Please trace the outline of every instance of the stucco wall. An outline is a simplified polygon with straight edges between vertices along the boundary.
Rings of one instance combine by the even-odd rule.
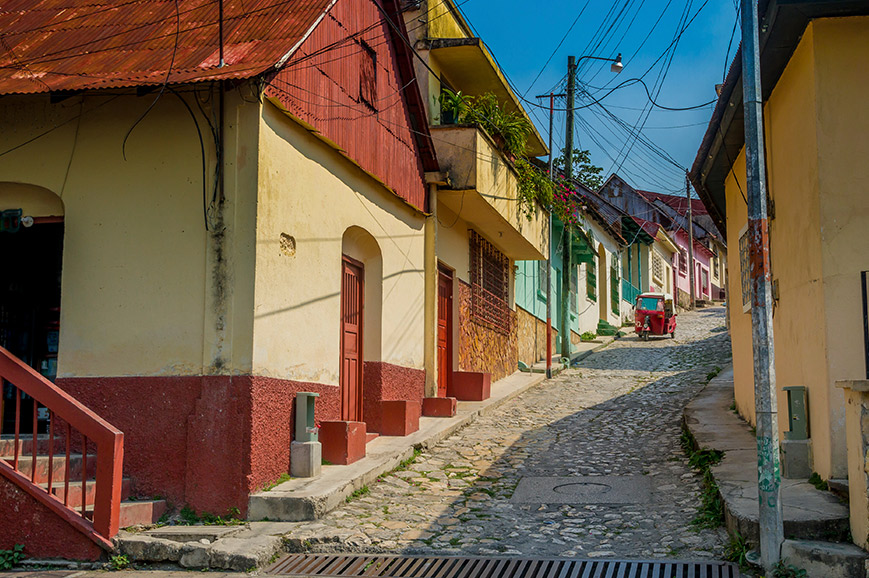
[[[613,254],[619,256],[619,273],[623,270],[619,246],[600,225],[589,219],[588,224],[594,236],[595,243],[594,250],[600,255],[600,248],[603,247],[605,262],[602,266],[600,257],[595,258],[597,270],[597,299],[593,301],[588,299],[586,285],[587,264],[583,264],[580,268],[577,291],[578,297],[578,324],[572,328],[581,334],[587,331],[596,332],[599,320],[603,319],[614,326],[621,326],[621,280],[618,281],[619,301],[620,310],[615,314],[612,309],[610,292],[612,281],[610,270],[611,259]],[[601,277],[605,278],[606,295],[601,295]],[[605,300],[606,308],[606,316],[601,316],[601,299]]]
[[[869,17],[819,20],[813,24],[815,41],[815,68],[818,152],[819,208],[824,311],[826,318],[827,381],[818,385],[825,388],[829,399],[829,426],[831,430],[832,473],[841,478],[845,468],[844,401],[842,390],[834,387],[837,380],[866,378],[863,338],[860,272],[869,270],[869,254],[866,243],[866,234],[869,229],[869,196],[866,191],[869,173],[866,157],[869,152],[865,137],[869,132],[869,117],[866,113],[866,95],[869,90],[869,78],[847,62],[850,54],[869,55]]]
[[[60,376],[191,375],[220,364],[221,370],[249,371],[249,340],[215,338],[213,329],[218,309],[234,299],[216,305],[210,255],[213,240],[203,226],[202,175],[199,141],[191,119],[177,98],[165,95],[127,138],[125,161],[122,150],[125,135],[154,98],[97,96],[77,97],[52,105],[47,96],[5,97],[0,107],[0,149],[6,150],[32,139],[53,126],[61,126],[0,158],[0,209],[25,207],[43,213],[57,212],[45,207],[45,198],[37,207],[27,188],[4,183],[36,185],[61,198],[65,216],[59,367]],[[232,239],[245,222],[235,213],[234,185],[247,185],[244,152],[234,148],[239,124],[244,130],[245,114],[256,105],[243,105],[233,92],[227,99],[228,129],[227,211],[233,228],[222,237],[223,260],[228,266],[239,260]],[[223,312],[223,336],[243,321]],[[223,286],[224,296],[232,295],[232,287]],[[210,189],[213,165],[207,170]]]
[[[260,144],[260,160],[256,248],[256,285],[253,365],[255,374],[334,385],[338,385],[340,364],[340,319],[341,253],[348,247],[345,232],[352,227],[368,233],[379,251],[382,271],[378,279],[377,268],[366,262],[365,303],[365,335],[380,332],[380,343],[370,343],[367,336],[363,352],[366,361],[380,361],[422,370],[424,325],[423,216],[394,197],[380,184],[347,161],[344,157],[267,102],[263,108]]]
[[[814,25],[810,25],[764,108],[768,156],[770,195],[775,204],[775,218],[770,221],[770,254],[772,278],[778,285],[779,296],[773,321],[778,389],[779,430],[783,432],[787,427],[786,399],[781,387],[804,384],[808,389],[810,432],[813,442],[814,469],[824,478],[846,476],[842,392],[833,392],[828,370],[829,332],[841,331],[836,325],[829,329],[824,295],[827,276],[824,266],[822,243],[821,202],[819,195],[819,143],[818,104],[815,54],[817,41]],[[728,252],[728,291],[731,301],[731,330],[733,346],[736,401],[740,412],[754,422],[753,372],[750,312],[742,312],[741,270],[739,260],[739,233],[747,221],[746,205],[732,174],[727,178]],[[745,160],[743,151],[736,160],[733,172],[745,191]],[[831,429],[840,418],[841,424]],[[853,308],[860,307],[855,299]]]

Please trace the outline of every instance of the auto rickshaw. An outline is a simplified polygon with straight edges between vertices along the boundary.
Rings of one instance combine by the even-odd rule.
[[[669,334],[671,338],[675,338],[676,318],[672,299],[669,295],[661,293],[643,293],[637,297],[635,308],[635,331],[641,339],[648,340],[649,335],[662,336]]]

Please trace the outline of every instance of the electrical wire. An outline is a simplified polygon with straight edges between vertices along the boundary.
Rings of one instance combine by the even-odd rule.
[[[122,155],[125,161],[127,160],[126,153],[126,144],[133,131],[140,122],[149,114],[166,90],[177,53],[180,34],[180,23],[179,0],[174,0],[176,19],[176,31],[174,44],[170,62],[166,72],[166,76],[160,90],[155,98],[142,114],[140,115],[127,132],[122,143]]]

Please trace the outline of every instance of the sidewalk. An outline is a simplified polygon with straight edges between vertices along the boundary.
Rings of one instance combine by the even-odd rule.
[[[250,496],[248,517],[254,521],[242,526],[175,526],[159,528],[140,533],[120,532],[118,539],[120,552],[134,561],[153,562],[174,562],[185,568],[207,568],[243,571],[262,566],[283,550],[285,537],[298,525],[294,522],[318,519],[345,502],[346,498],[399,466],[401,462],[412,457],[415,449],[425,449],[431,447],[472,422],[479,416],[488,414],[515,397],[544,381],[545,375],[517,372],[492,384],[492,396],[484,402],[458,402],[456,415],[451,418],[421,417],[419,431],[404,437],[380,436],[368,444],[366,458],[347,466],[323,466],[320,477],[292,479],[268,491]]]
[[[593,341],[583,341],[576,345],[576,350],[571,352],[570,361],[571,366],[588,357],[593,353],[603,349],[610,345],[616,338],[613,336],[599,336]],[[562,356],[553,354],[552,361],[553,376],[562,371],[564,368],[561,362]],[[532,373],[545,373],[546,367],[545,359],[533,365],[528,371]]]
[[[684,410],[684,422],[693,435],[698,448],[708,448],[724,451],[724,459],[711,470],[724,503],[725,524],[728,531],[739,533],[751,544],[757,544],[759,536],[759,518],[756,439],[746,422],[730,409],[733,402],[733,369],[730,365],[707,385]],[[783,479],[781,489],[785,541],[783,551],[794,564],[802,560],[802,552],[816,552],[806,557],[817,560],[821,549],[831,560],[832,566],[808,575],[829,578],[836,576],[864,576],[863,563],[866,553],[849,542],[849,509],[832,492],[818,490],[804,479]],[[807,567],[812,560],[805,560],[803,567]]]

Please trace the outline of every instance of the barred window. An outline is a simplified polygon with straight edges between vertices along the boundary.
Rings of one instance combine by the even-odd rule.
[[[549,299],[546,293],[547,277],[549,273],[548,269],[549,263],[547,260],[539,260],[537,263],[537,274],[538,290],[537,288],[538,297],[545,302]]]
[[[687,273],[688,261],[688,257],[687,250],[681,247],[679,249],[679,271],[681,275],[685,276]]]
[[[652,265],[653,268],[652,273],[654,279],[660,284],[662,284],[664,279],[663,268],[663,260],[657,252],[653,252],[653,256]]]
[[[471,317],[474,322],[499,332],[507,334],[510,330],[510,321],[508,301],[509,273],[509,259],[476,232],[470,230],[470,275],[472,296],[471,303]]]
[[[748,227],[747,225],[739,232],[739,246],[740,268],[743,312],[749,311],[751,307],[751,293],[750,270],[749,240],[748,235]]]

